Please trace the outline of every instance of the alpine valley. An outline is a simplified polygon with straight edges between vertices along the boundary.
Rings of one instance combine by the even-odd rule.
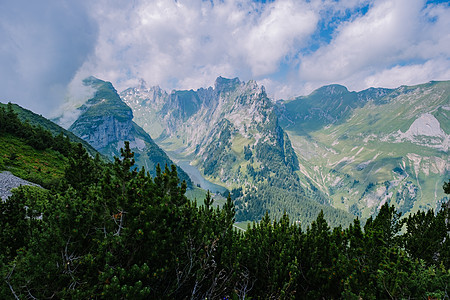
[[[150,87],[142,80],[138,86],[129,88],[118,94],[112,84],[90,76],[82,82],[95,90],[94,96],[76,110],[79,116],[68,129],[108,157],[119,156],[124,141],[128,140],[136,158],[136,164],[153,173],[156,165],[177,164],[180,178],[187,181],[191,193],[201,198],[205,194],[192,192],[200,188],[216,193],[216,200],[230,193],[235,204],[237,221],[260,220],[267,211],[272,218],[280,219],[285,212],[296,222],[309,224],[322,209],[330,225],[349,224],[355,216],[365,219],[377,213],[380,207],[388,201],[404,214],[432,208],[438,210],[447,199],[442,190],[443,183],[450,175],[450,167],[448,155],[450,124],[450,82],[433,82],[411,87],[403,86],[396,89],[372,88],[358,92],[350,92],[344,86],[336,85],[325,86],[308,95],[289,100],[274,101],[267,96],[265,89],[254,81],[243,82],[238,79],[217,78],[214,87],[167,92],[156,86]]]
[[[450,81],[429,83],[411,87],[403,86],[396,89],[379,89],[373,88],[359,92],[350,92],[343,86],[333,85],[320,88],[307,97],[299,97],[292,101],[280,101],[277,106],[281,124],[290,137],[300,163],[300,176],[302,181],[310,181],[329,197],[333,206],[350,212],[356,216],[366,218],[375,213],[387,201],[396,206],[402,214],[431,209],[438,210],[447,199],[442,190],[443,181],[449,178],[450,170],[448,151],[450,127]]]
[[[354,215],[364,219],[374,214],[386,202],[393,204],[404,214],[430,208],[437,209],[447,199],[441,187],[450,174],[448,153],[449,139],[450,82],[433,82],[411,87],[403,86],[396,89],[372,88],[359,92],[350,92],[344,86],[334,85],[322,87],[310,94],[288,101],[280,100],[275,102],[268,98],[264,88],[254,81],[242,82],[238,78],[230,79],[218,77],[214,86],[206,89],[167,92],[158,87],[148,87],[143,80],[138,86],[124,90],[120,95],[124,102],[133,110],[135,122],[153,137],[158,145],[168,153],[170,157],[188,172],[195,183],[217,192],[223,191],[223,187],[230,191],[236,205],[238,221],[260,219],[267,210],[272,217],[280,218],[285,211],[295,220],[308,224],[321,208],[331,223],[346,224]]]

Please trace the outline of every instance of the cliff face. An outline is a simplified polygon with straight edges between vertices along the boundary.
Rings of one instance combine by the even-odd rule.
[[[133,122],[133,114],[131,109],[123,102],[111,83],[100,80],[93,77],[90,77],[84,80],[84,85],[89,85],[96,89],[94,97],[90,99],[79,109],[81,113],[77,120],[70,126],[69,130],[88,142],[101,153],[112,159],[115,156],[120,158],[120,150],[124,145],[124,141],[129,141],[131,150],[135,152],[136,165],[139,167],[145,167],[150,173],[154,174],[156,165],[160,164],[162,168],[166,165],[174,164],[165,153],[154,142],[150,135]],[[178,170],[181,180],[186,180],[190,187],[192,184],[188,175],[180,168]]]
[[[111,143],[128,140],[133,138],[131,134],[132,126],[131,120],[132,116],[130,113],[130,120],[122,122],[111,116],[101,116],[87,120],[77,122],[76,125],[71,128],[75,133],[79,133],[81,138],[82,138],[88,142],[95,148],[99,150],[104,148],[111,144]],[[83,129],[81,134],[81,128]]]
[[[106,147],[111,144],[126,140],[130,138],[134,139],[132,122],[133,116],[131,109],[124,103],[121,100],[111,83],[102,81],[93,77],[89,77],[83,81],[84,84],[93,87],[96,91],[93,98],[89,99],[80,109],[81,113],[77,120],[70,126],[69,130],[90,143],[95,148],[101,152]]]
[[[218,183],[230,187],[235,187],[248,182],[238,171],[239,167],[246,167],[249,161],[244,159],[244,147],[248,157],[253,155],[256,169],[267,167],[271,164],[267,159],[267,151],[281,162],[283,166],[292,171],[298,169],[298,163],[288,137],[279,125],[275,111],[274,106],[266,95],[264,87],[258,85],[255,81],[241,82],[238,78],[230,79],[218,77],[213,88],[184,91],[174,91],[170,94],[163,91],[158,87],[147,88],[143,83],[138,87],[128,89],[121,93],[122,98],[133,110],[135,117],[135,121],[154,136],[163,148],[191,157],[206,176]]]

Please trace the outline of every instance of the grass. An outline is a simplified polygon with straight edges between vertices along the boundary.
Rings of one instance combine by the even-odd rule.
[[[249,139],[244,137],[240,134],[238,133],[233,137],[231,149],[233,151],[237,154],[239,155],[243,155],[244,147],[249,145],[254,144],[254,138]]]
[[[189,200],[194,201],[196,201],[199,205],[203,204],[203,200],[204,200],[206,196],[206,192],[205,190],[198,187],[195,187],[186,191],[186,196]]]
[[[67,165],[67,158],[60,154],[60,153],[50,149],[39,151],[26,144],[23,140],[7,134],[0,136],[0,170],[10,171],[14,175],[34,183],[47,187],[58,182],[64,175],[64,170]]]
[[[234,227],[240,230],[245,231],[248,229],[248,225],[254,223],[250,221],[243,221],[241,222],[236,222],[234,225]]]

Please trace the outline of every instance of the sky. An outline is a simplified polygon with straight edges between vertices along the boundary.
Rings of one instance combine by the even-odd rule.
[[[43,115],[51,117],[85,101],[93,92],[81,86],[81,79],[91,75],[112,83],[118,91],[134,86],[143,78],[149,86],[158,85],[168,91],[175,89],[195,89],[212,86],[218,76],[231,78],[238,77],[244,81],[252,79],[265,86],[269,96],[274,99],[287,99],[306,94],[323,85],[337,83],[357,91],[372,87],[394,87],[424,83],[433,80],[450,80],[450,1],[402,0],[276,0],[271,1],[215,0],[126,0],[46,0],[40,1],[0,0],[0,102],[14,102]]]

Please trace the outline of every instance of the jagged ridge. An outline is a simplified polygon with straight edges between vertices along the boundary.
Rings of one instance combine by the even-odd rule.
[[[142,84],[135,88],[129,88],[121,93],[121,97],[133,110],[136,122],[149,132],[164,149],[180,160],[188,160],[199,169],[206,178],[214,183],[227,187],[235,197],[238,210],[237,219],[259,219],[268,209],[275,217],[281,217],[284,209],[295,218],[300,217],[299,209],[309,203],[309,198],[316,198],[322,203],[327,203],[326,199],[311,190],[308,183],[301,184],[297,175],[298,161],[289,138],[279,124],[274,105],[267,96],[264,87],[258,85],[255,81],[241,82],[238,78],[230,79],[218,77],[213,87],[198,90],[165,92],[158,87],[149,88]],[[317,214],[324,207],[314,202],[313,209]],[[280,193],[290,200],[276,199],[275,195]]]

